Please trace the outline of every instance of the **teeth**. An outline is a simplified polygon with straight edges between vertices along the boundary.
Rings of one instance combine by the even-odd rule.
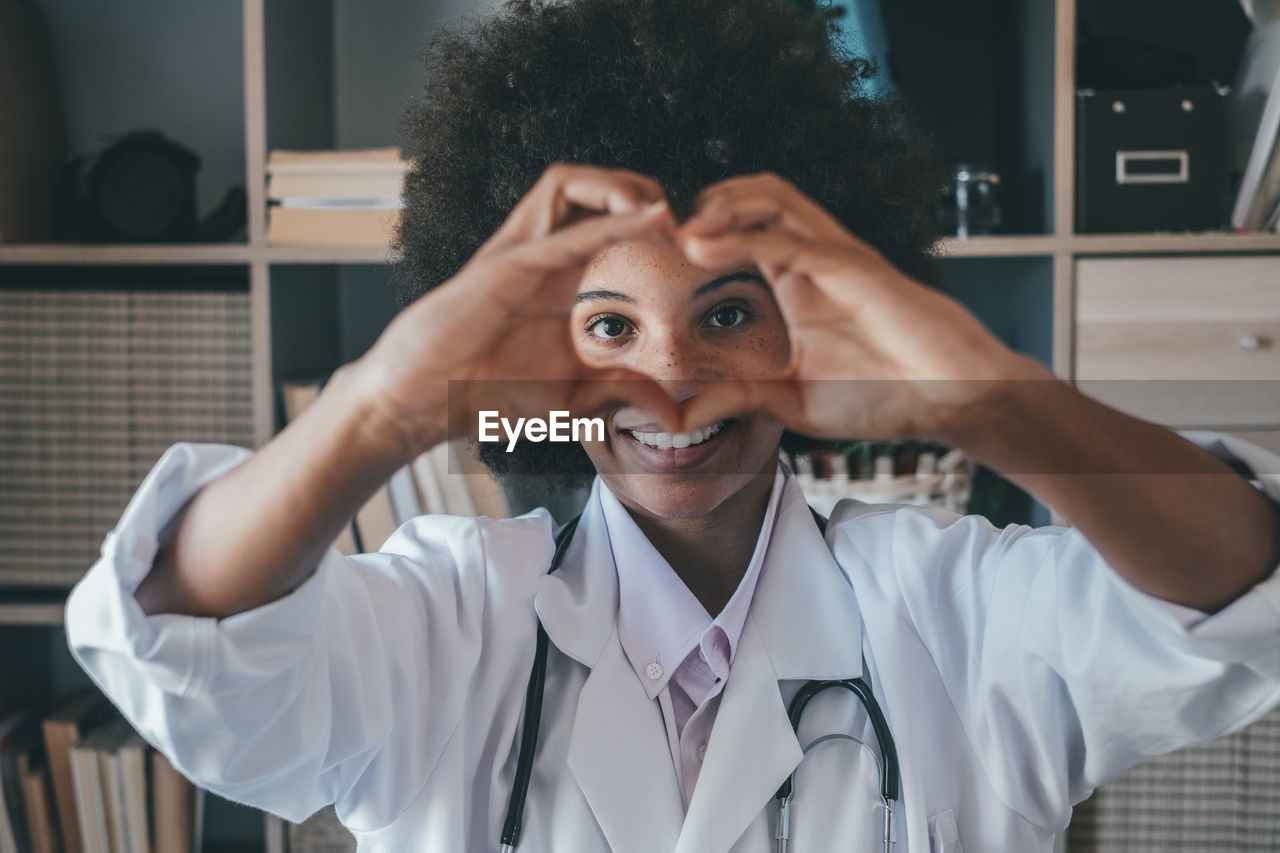
[[[721,421],[695,430],[691,433],[679,433],[675,434],[654,432],[655,433],[630,432],[639,442],[663,450],[680,449],[700,444],[715,436],[723,427],[725,422]]]

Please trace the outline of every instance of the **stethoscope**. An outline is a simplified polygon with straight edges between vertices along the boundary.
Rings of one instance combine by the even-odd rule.
[[[832,688],[842,688],[854,694],[864,706],[883,756],[883,762],[868,745],[852,735],[835,733],[818,738],[803,749],[804,755],[820,744],[834,740],[850,740],[867,749],[875,760],[881,776],[881,795],[885,808],[883,839],[885,853],[891,853],[893,843],[892,830],[893,808],[898,796],[900,780],[896,747],[885,717],[868,684],[861,678],[837,680],[807,681],[789,704],[789,720],[797,734],[805,708],[816,695]],[[514,853],[522,827],[522,818],[533,766],[539,730],[546,671],[549,639],[539,619],[535,656],[526,692],[523,729],[514,780],[500,842],[501,853]],[[777,792],[778,813],[776,836],[778,853],[787,853],[790,835],[790,807],[794,797],[795,775],[794,770]],[[558,569],[581,516],[571,520],[558,534],[549,574]],[[813,512],[819,527],[825,531],[826,519]]]

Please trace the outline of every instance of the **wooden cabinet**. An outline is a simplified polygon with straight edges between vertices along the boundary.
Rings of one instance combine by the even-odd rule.
[[[1081,390],[1131,414],[1177,427],[1212,428],[1261,428],[1280,425],[1280,255],[1214,257],[1085,258],[1076,263],[1074,379]]]

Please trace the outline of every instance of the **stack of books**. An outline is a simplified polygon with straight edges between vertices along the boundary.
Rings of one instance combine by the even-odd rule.
[[[387,246],[398,222],[406,163],[397,147],[342,151],[271,151],[267,160],[268,242],[273,245],[348,246]]]
[[[504,491],[495,479],[462,442],[443,442],[399,470],[365,504],[332,544],[346,555],[376,551],[400,525],[423,514],[444,514],[474,517],[504,518],[510,516],[510,507]],[[281,386],[286,419],[292,421],[319,396],[325,380],[308,378],[288,381]]]
[[[3,769],[0,809],[0,852],[28,853],[200,853],[205,793],[175,770],[166,757],[153,748],[94,690],[73,696],[42,721],[29,712],[17,712],[0,720],[0,765]]]

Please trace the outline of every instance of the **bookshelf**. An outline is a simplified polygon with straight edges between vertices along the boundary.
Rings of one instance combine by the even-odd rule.
[[[70,122],[72,151],[82,150],[101,134],[157,125],[198,150],[204,160],[199,197],[209,205],[232,183],[244,183],[248,193],[247,229],[239,242],[189,245],[0,244],[0,287],[22,269],[56,268],[69,278],[96,268],[237,268],[248,281],[254,443],[265,443],[282,424],[276,390],[283,377],[324,374],[360,354],[393,312],[384,248],[271,246],[266,243],[264,164],[271,148],[341,148],[395,144],[399,106],[419,88],[419,49],[438,24],[495,8],[495,0],[383,0],[367,5],[353,0],[257,0],[212,4],[139,0],[129,9],[75,22],[85,8],[71,0],[38,0],[51,20]],[[1000,141],[989,146],[1016,197],[1009,198],[1007,233],[941,241],[947,287],[1015,348],[1034,354],[1064,379],[1075,380],[1078,263],[1082,260],[1198,257],[1225,262],[1248,255],[1280,273],[1280,236],[1218,233],[1090,235],[1075,233],[1075,63],[1080,0],[990,0],[951,11],[994,26],[996,51],[981,75],[960,75],[973,121],[992,121]],[[35,650],[57,677],[42,683],[40,672],[26,672],[13,683],[44,693],[60,693],[80,684],[63,642],[60,593],[45,591],[42,598],[19,592],[0,594],[0,636],[19,647]],[[242,815],[223,823],[240,826],[240,837],[209,837],[211,848],[283,851],[281,824]],[[923,112],[924,119],[955,128],[957,119]],[[1251,425],[1261,435],[1275,436],[1280,425]],[[1280,378],[1274,347],[1264,354]],[[946,69],[934,66],[933,82],[942,81]]]

